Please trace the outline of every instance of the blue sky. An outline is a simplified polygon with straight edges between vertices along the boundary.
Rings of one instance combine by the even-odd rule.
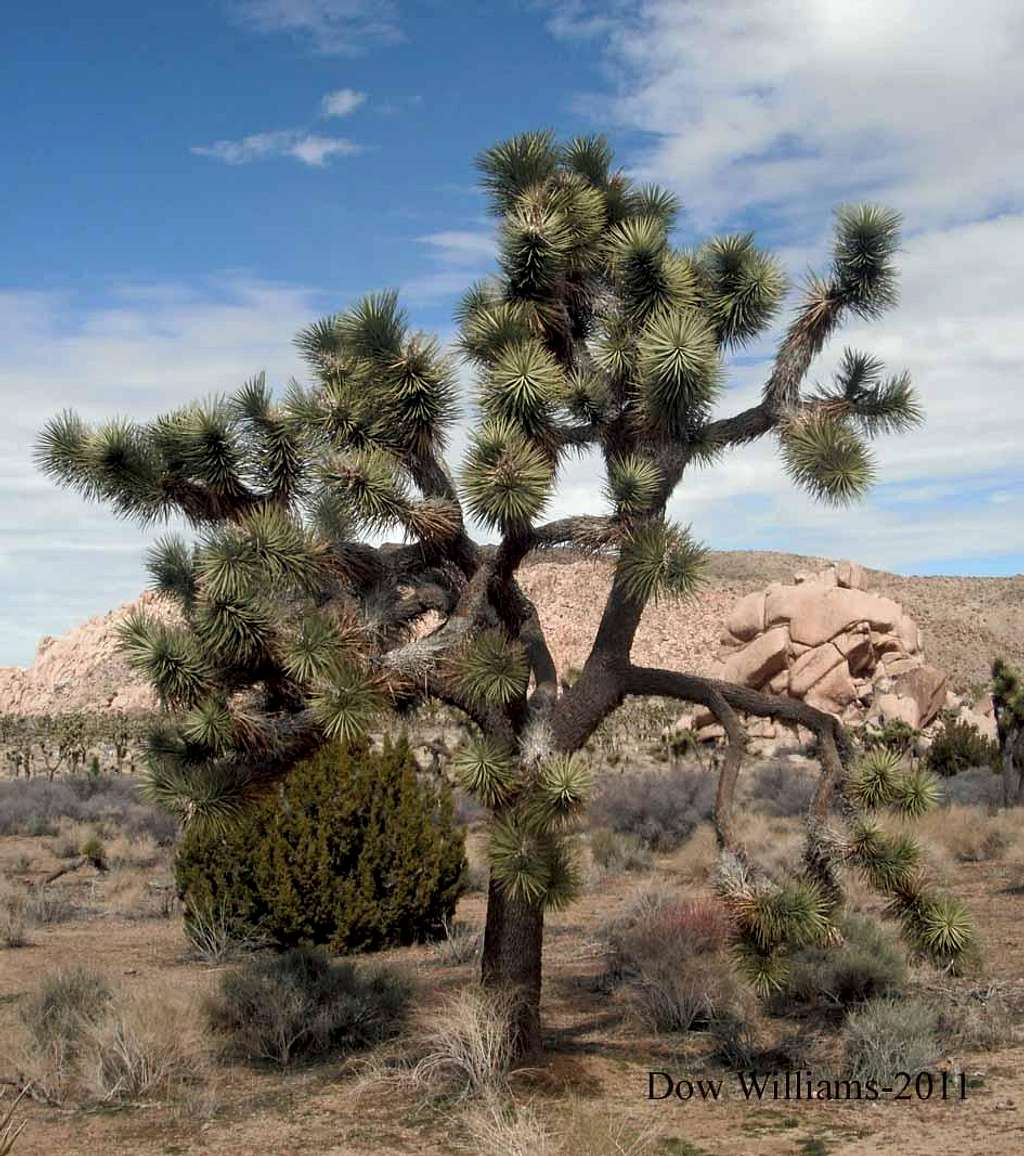
[[[398,286],[415,324],[450,337],[452,306],[463,287],[490,267],[493,247],[471,160],[482,147],[522,129],[549,125],[562,134],[605,131],[629,171],[671,185],[686,205],[679,242],[716,230],[751,228],[780,251],[794,279],[825,256],[831,207],[854,197],[882,200],[905,213],[903,304],[879,323],[851,325],[820,358],[824,377],[848,343],[913,372],[930,417],[920,434],[879,445],[883,482],[865,505],[842,513],[815,508],[785,482],[768,443],[748,448],[681,489],[673,510],[714,547],[783,549],[856,559],[905,572],[1014,573],[1024,569],[1022,434],[1024,215],[1022,19],[1012,0],[978,0],[969,7],[940,0],[782,0],[770,6],[750,0],[523,0],[504,3],[338,0],[195,0],[175,5],[44,2],[5,13],[0,84],[5,148],[0,167],[0,399],[9,418],[0,429],[0,663],[29,663],[38,639],[134,596],[143,585],[143,534],[47,484],[31,467],[30,442],[48,415],[68,404],[95,418],[119,412],[143,418],[190,397],[228,389],[262,367],[279,383],[302,369],[289,344],[297,327],[371,289]],[[773,344],[768,340],[732,366],[729,410],[756,395]],[[595,486],[586,462],[568,470],[556,513],[590,509]]]

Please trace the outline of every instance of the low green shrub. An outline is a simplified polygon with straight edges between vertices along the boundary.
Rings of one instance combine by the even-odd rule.
[[[947,715],[942,720],[939,728],[933,737],[927,755],[927,765],[934,773],[944,777],[951,777],[975,767],[988,767],[995,771],[1002,769],[998,744],[982,735],[978,730],[967,722]]]
[[[638,837],[628,834],[623,834],[603,828],[599,828],[591,832],[589,843],[592,858],[596,866],[610,874],[618,874],[628,872],[644,872],[652,869],[654,861],[653,853]]]
[[[256,957],[222,975],[217,989],[207,997],[204,1008],[209,1028],[228,1055],[251,1061],[286,1066],[298,1060],[317,1060],[366,1048],[399,1032],[412,992],[406,980],[392,970],[360,968],[348,961],[334,963],[319,951],[299,947],[277,955]]]
[[[778,1001],[812,1007],[843,1008],[877,997],[896,994],[904,987],[907,977],[906,959],[898,941],[874,920],[850,915],[840,922],[843,943],[837,946],[811,945],[796,950],[792,955],[785,988]]]
[[[464,882],[464,832],[454,818],[451,792],[421,778],[405,739],[375,752],[366,745],[328,747],[293,770],[279,792],[252,806],[225,830],[191,829],[185,833],[176,859],[176,882],[186,910],[186,932],[193,941],[205,925],[216,924],[230,940],[271,943],[286,947],[321,943],[336,951],[371,950],[436,938],[452,915]]]

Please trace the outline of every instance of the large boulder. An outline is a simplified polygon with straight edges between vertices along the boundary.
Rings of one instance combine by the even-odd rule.
[[[789,624],[792,640],[816,647],[862,622],[867,622],[873,630],[892,631],[902,614],[902,610],[893,600],[864,591],[835,587],[821,592],[811,583],[799,588],[803,597],[795,602]]]
[[[912,699],[916,703],[919,714],[919,721],[916,727],[924,727],[934,720],[944,705],[948,681],[945,673],[934,666],[922,665],[899,676],[895,681],[895,690],[900,697]]]
[[[787,667],[789,644],[788,632],[782,627],[766,631],[741,650],[728,655],[721,667],[721,678],[725,681],[737,683],[760,690],[775,675]]]
[[[792,697],[804,698],[809,691],[838,665],[845,661],[844,656],[833,643],[829,642],[821,646],[810,650],[795,660],[789,672],[789,692]]]
[[[871,719],[900,720],[918,729],[930,724],[946,702],[946,679],[944,673],[924,663],[918,626],[895,600],[867,591],[866,573],[861,566],[846,560],[815,573],[799,574],[791,585],[773,581],[764,591],[743,596],[727,615],[715,674],[724,680],[802,700],[853,725]],[[711,714],[704,711],[694,721],[702,738],[719,734]]]
[[[765,629],[765,592],[754,592],[740,599],[733,608],[726,622],[726,630],[733,638],[744,641],[751,640]]]
[[[838,562],[835,568],[838,586],[849,589],[867,589],[866,573],[863,567],[850,561],[845,560]]]

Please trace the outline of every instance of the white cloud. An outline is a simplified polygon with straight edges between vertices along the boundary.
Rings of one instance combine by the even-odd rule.
[[[322,114],[326,117],[344,117],[350,114],[366,102],[366,94],[350,88],[344,88],[326,93],[321,102]]]
[[[476,265],[482,262],[493,261],[497,250],[494,234],[467,230],[452,230],[438,232],[418,237],[418,242],[429,247],[443,263],[454,265]]]
[[[36,470],[30,450],[44,422],[65,407],[75,409],[90,421],[122,414],[141,420],[192,399],[230,390],[264,367],[270,380],[280,384],[301,368],[290,341],[295,332],[322,311],[313,292],[304,289],[236,279],[191,287],[167,285],[125,287],[104,307],[85,309],[71,296],[33,292],[0,292],[0,405],[6,416],[0,430],[0,664],[29,663],[41,635],[58,633],[137,594],[144,587],[143,550],[157,532],[145,533],[74,494],[58,490]]]
[[[698,228],[713,226],[754,205],[773,209],[785,221],[839,197],[871,196],[891,202],[913,217],[913,228],[965,220],[1018,203],[1024,170],[1024,146],[1018,111],[1024,101],[1024,72],[1018,64],[1024,44],[1024,7],[1001,0],[856,0],[718,0],[714,3],[649,0],[632,4],[586,4],[573,0],[555,4],[551,27],[557,35],[588,35],[604,48],[619,85],[615,97],[595,105],[620,124],[651,134],[652,144],[638,156],[638,168],[679,188]]]
[[[881,484],[866,504],[840,513],[812,505],[785,479],[770,441],[739,449],[714,470],[700,471],[682,485],[673,508],[717,546],[790,548],[813,553],[846,553],[880,566],[908,567],[1024,552],[1020,445],[1024,444],[1024,348],[1024,308],[1018,288],[1024,280],[1024,139],[1019,130],[1024,74],[1016,65],[1024,44],[1024,8],[998,0],[964,4],[943,0],[719,0],[715,4],[676,0],[557,0],[546,4],[555,36],[587,38],[602,55],[613,91],[579,98],[598,123],[636,131],[633,174],[667,184],[679,193],[698,232],[754,223],[767,228],[793,273],[825,256],[830,210],[837,202],[868,197],[896,206],[904,215],[907,240],[899,258],[903,303],[875,324],[851,323],[819,358],[810,377],[826,378],[845,343],[882,356],[893,370],[910,369],[928,413],[925,428],[878,443]],[[737,384],[723,411],[754,402],[769,365],[754,361],[736,369]],[[582,478],[568,489],[587,502]],[[772,349],[763,342],[755,352],[767,359]]]
[[[191,152],[197,155],[211,157],[231,165],[240,165],[277,157],[291,157],[311,167],[322,167],[327,159],[333,156],[350,156],[361,152],[361,146],[345,138],[327,137],[299,130],[282,130],[249,135],[238,140],[219,140],[207,146],[193,146]]]
[[[402,39],[397,17],[397,5],[391,0],[233,0],[232,9],[239,20],[258,31],[265,33],[289,33],[307,42],[319,53],[335,55],[356,55],[376,43],[385,44],[394,43]]]

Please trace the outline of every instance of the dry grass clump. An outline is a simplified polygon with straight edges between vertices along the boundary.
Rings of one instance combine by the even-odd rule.
[[[84,967],[49,974],[18,1008],[23,1037],[20,1042],[19,1077],[23,1084],[32,1086],[34,1094],[56,1104],[71,1101],[86,1104],[135,1101],[141,1098],[173,1099],[203,1080],[207,1064],[194,1007],[176,988],[160,985],[131,993],[115,993],[103,977]]]
[[[420,1057],[410,1071],[411,1084],[429,1094],[458,1100],[507,1091],[514,1058],[510,1026],[515,1009],[515,994],[490,992],[475,987],[461,990],[430,1016],[413,1045]]]
[[[59,889],[48,887],[37,887],[33,888],[6,880],[0,880],[0,947],[15,948],[28,944],[28,928],[48,925],[63,922],[73,917],[74,908],[67,893]]]
[[[682,881],[690,883],[702,883],[707,880],[717,861],[718,855],[717,839],[711,822],[702,822],[684,843],[664,864],[664,868]]]
[[[770,878],[778,882],[788,881],[800,872],[806,843],[806,829],[801,818],[772,817],[755,812],[742,812],[736,816],[737,839],[746,850],[752,862]]]
[[[563,1150],[558,1138],[530,1104],[520,1105],[510,1098],[491,1093],[485,1096],[464,1111],[459,1121],[463,1135],[458,1144],[459,1149],[477,1156],[557,1156]]]
[[[15,887],[5,881],[0,881],[0,947],[11,949],[25,946],[28,941],[27,933],[28,917],[26,896],[24,889]]]
[[[478,960],[482,947],[482,934],[468,924],[456,920],[452,922],[442,919],[443,936],[433,943],[433,952],[436,962],[443,966],[450,967],[461,966]]]
[[[886,998],[872,1001],[850,1014],[844,1026],[843,1039],[845,1065],[851,1076],[862,1081],[873,1079],[883,1086],[891,1081],[895,1073],[902,1071],[912,1073],[931,1067],[941,1054],[938,1032],[938,1017],[934,1007],[920,999],[896,999]]]
[[[560,1104],[555,1122],[549,1123],[533,1103],[521,1104],[509,1097],[490,1094],[469,1105],[458,1120],[463,1137],[458,1147],[477,1156],[639,1156],[654,1152],[659,1136],[653,1124],[638,1128],[626,1118],[605,1110],[596,1110],[592,1104]]]
[[[150,991],[131,995],[117,1001],[108,1014],[90,1027],[88,1038],[88,1063],[84,1065],[83,1083],[91,1097],[99,1101],[133,1101],[152,1098],[178,1098],[200,1080],[204,1069],[204,1048],[196,1015],[183,1015],[181,1000],[161,991],[159,999]]]
[[[984,1051],[995,1050],[1015,1043],[1021,1036],[1021,1022],[1024,1017],[1024,999],[1012,1000],[1007,992],[995,985],[987,988],[976,988],[965,991],[946,990],[936,994],[936,1006],[938,1017],[938,1033],[948,1050],[965,1051]]]
[[[136,837],[120,833],[108,840],[106,848],[107,861],[112,869],[131,868],[145,870],[155,867],[165,861],[167,854],[165,850],[159,846],[152,836],[144,832]]]
[[[991,814],[977,807],[961,805],[954,805],[929,812],[915,824],[915,829],[924,845],[939,845],[955,860],[962,862],[984,862],[1004,859],[1019,837],[1019,827],[1014,817],[1006,813]]]

